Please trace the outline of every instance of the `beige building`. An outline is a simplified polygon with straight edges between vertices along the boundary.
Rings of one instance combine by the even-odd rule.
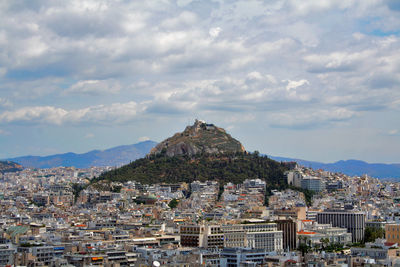
[[[289,218],[301,220],[305,220],[306,218],[306,208],[305,206],[301,206],[299,207],[295,207],[279,209],[275,209],[273,214],[281,218]]]
[[[385,227],[385,233],[387,242],[392,243],[396,243],[400,244],[400,224],[386,224]]]
[[[263,249],[267,251],[282,251],[283,247],[283,232],[277,229],[277,223],[252,223],[250,224],[215,225],[182,225],[180,229],[181,245],[191,247],[215,248],[232,247],[243,247],[259,249]]]

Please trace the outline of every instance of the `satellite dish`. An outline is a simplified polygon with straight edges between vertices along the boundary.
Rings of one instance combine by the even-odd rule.
[[[153,266],[158,267],[162,264],[159,263],[161,262],[155,261],[153,262]]]

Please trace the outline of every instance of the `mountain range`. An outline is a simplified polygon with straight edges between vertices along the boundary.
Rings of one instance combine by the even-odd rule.
[[[400,164],[367,163],[363,161],[357,160],[342,160],[332,163],[324,163],[299,159],[273,156],[267,156],[277,161],[288,162],[296,162],[300,165],[307,167],[310,167],[314,169],[321,169],[332,172],[338,172],[343,173],[350,176],[360,176],[366,174],[369,176],[377,178],[400,178]]]
[[[7,159],[5,160],[15,162],[25,167],[42,168],[48,168],[60,166],[74,166],[78,168],[87,168],[93,166],[121,166],[129,163],[148,154],[152,148],[156,147],[157,143],[153,141],[146,141],[135,144],[119,146],[104,150],[94,150],[83,154],[69,153],[53,155],[43,157],[39,156],[26,156]],[[343,160],[332,163],[324,163],[300,159],[274,156],[268,155],[272,159],[279,161],[288,162],[292,161],[296,162],[300,165],[317,169],[322,169],[333,172],[340,172],[350,176],[367,174],[372,177],[381,178],[400,178],[400,164],[369,163],[358,160]]]
[[[9,161],[18,163],[27,168],[49,168],[62,166],[67,167],[73,166],[79,168],[88,168],[92,166],[121,166],[129,163],[137,159],[144,157],[157,143],[153,141],[145,141],[136,144],[119,146],[104,150],[95,150],[82,154],[78,154],[70,152],[68,153],[45,156],[26,156],[7,159]]]

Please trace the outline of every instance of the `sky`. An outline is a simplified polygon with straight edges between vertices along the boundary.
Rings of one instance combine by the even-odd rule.
[[[257,150],[265,154],[326,162],[349,159],[357,159],[369,162],[400,163],[400,0],[310,0],[228,1],[214,0],[106,1],[94,0],[44,1],[0,0],[0,159],[26,155],[45,155],[68,152],[82,153],[94,149],[102,149],[149,140],[160,141],[183,129],[197,118],[224,128],[250,151]]]

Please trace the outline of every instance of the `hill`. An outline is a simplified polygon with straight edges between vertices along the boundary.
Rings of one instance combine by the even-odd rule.
[[[169,156],[163,153],[152,155],[146,158],[139,159],[123,167],[105,173],[91,181],[94,183],[103,180],[122,182],[131,181],[129,180],[140,182],[144,184],[190,182],[197,180],[203,181],[208,180],[217,180],[224,183],[230,182],[235,183],[241,183],[246,179],[259,178],[266,181],[268,188],[286,188],[286,179],[284,173],[287,169],[287,165],[270,159],[265,156],[261,156],[244,152],[226,154],[204,154]]]
[[[149,154],[146,158],[139,159],[125,166],[108,172],[93,180],[93,183],[103,180],[123,182],[131,180],[146,184],[161,183],[166,183],[191,182],[197,180],[217,180],[223,183],[231,182],[234,183],[241,183],[246,179],[250,179],[259,178],[265,180],[269,189],[276,188],[282,188],[286,186],[286,181],[284,173],[287,169],[287,164],[274,161],[265,156],[261,156],[257,153],[251,154],[246,152],[240,142],[233,138],[223,129],[212,124],[208,124],[203,121],[196,120],[193,126],[187,126],[182,133],[178,133],[157,145]]]
[[[105,150],[94,150],[83,154],[69,153],[46,156],[43,157],[39,156],[27,156],[8,159],[18,163],[25,167],[40,168],[49,168],[62,166],[67,167],[73,166],[79,168],[87,168],[93,166],[119,166],[130,163],[132,161],[145,156],[156,144],[156,142],[150,141],[146,141],[135,144],[120,146]]]
[[[165,150],[166,156],[188,155],[190,156],[203,153],[210,154],[220,154],[229,153],[244,152],[245,150],[241,143],[232,137],[223,129],[218,127],[213,124],[209,124],[203,121],[196,120],[193,126],[187,126],[183,132],[178,133],[158,144],[156,147],[151,150],[150,155],[159,154]]]
[[[5,174],[3,173],[10,172],[14,172],[22,170],[23,168],[22,166],[14,162],[8,161],[0,161],[0,173]]]
[[[372,177],[379,178],[400,178],[400,164],[367,163],[363,161],[357,160],[342,160],[332,163],[324,163],[291,158],[268,156],[271,158],[278,161],[289,162],[296,162],[301,165],[306,167],[310,167],[314,169],[321,169],[332,172],[338,172],[343,173],[350,176],[360,176],[366,174]]]

